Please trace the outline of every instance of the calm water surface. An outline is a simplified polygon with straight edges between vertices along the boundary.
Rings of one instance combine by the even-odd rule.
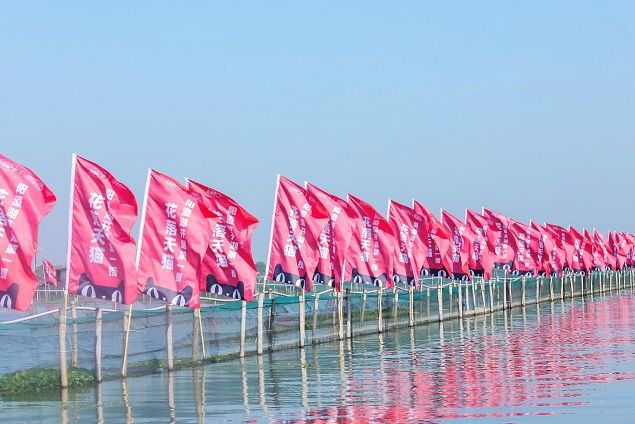
[[[59,395],[29,400],[3,400],[0,404],[0,422],[215,422],[219,421],[326,422],[536,422],[635,422],[635,295],[631,291],[608,297],[595,297],[517,309],[510,312],[400,330],[307,348],[303,351],[293,350],[171,373],[104,382],[99,388],[69,394],[66,402],[61,403]]]

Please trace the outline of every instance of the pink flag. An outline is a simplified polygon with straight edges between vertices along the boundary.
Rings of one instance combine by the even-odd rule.
[[[393,282],[398,282],[412,286],[417,286],[420,273],[428,250],[427,237],[424,232],[424,217],[405,205],[389,200],[388,213],[388,222],[390,223],[395,239],[395,260],[393,266]]]
[[[16,162],[0,154],[0,306],[7,308],[25,311],[29,308],[38,283],[37,277],[32,270],[33,259],[38,245],[38,226],[43,217],[50,212],[56,201],[55,196],[43,182],[31,170]]]
[[[210,187],[191,180],[187,180],[187,185],[190,190],[200,195],[201,204],[206,208],[211,211],[214,216],[209,222],[212,229],[211,241],[206,251],[202,266],[202,277],[201,290],[231,297],[249,302],[253,300],[257,276],[257,269],[252,255],[251,240],[253,232],[258,225],[259,221],[232,198]]]
[[[211,230],[208,220],[212,216],[206,208],[198,206],[200,195],[195,194],[170,177],[150,169],[148,173],[139,240],[139,247],[137,251],[138,281],[139,290],[150,296],[175,305],[196,308],[200,307],[200,298],[201,264],[210,240]]]
[[[329,223],[329,214],[313,195],[309,193],[301,186],[282,176],[278,175],[272,223],[268,262],[266,275],[268,279],[297,286],[310,292],[313,273],[319,261],[319,236],[323,228]]]
[[[421,204],[413,199],[413,209],[425,218],[424,223],[424,232],[427,244],[427,253],[424,259],[424,264],[420,274],[424,276],[428,275],[444,277],[449,277],[451,273],[452,263],[448,259],[448,253],[452,248],[451,235],[446,227],[430,212]]]
[[[571,270],[571,263],[573,252],[573,244],[570,233],[566,228],[553,224],[545,223],[544,227],[550,234],[554,240],[560,252],[562,259],[562,269],[565,273]]]
[[[494,252],[495,256],[495,267],[503,269],[511,270],[513,266],[513,262],[515,255],[515,247],[513,243],[513,239],[509,232],[510,219],[503,215],[483,207],[483,215],[488,221],[488,232],[487,236],[490,250]]]
[[[137,278],[135,266],[131,259],[135,254],[135,240],[130,234],[137,217],[137,202],[131,190],[116,179],[102,166],[73,154],[71,182],[71,202],[69,206],[69,234],[66,285],[68,293],[127,304],[133,304],[137,296]]]
[[[489,225],[489,221],[483,216],[471,210],[466,209],[466,224],[474,234],[475,237],[472,246],[469,262],[470,270],[476,275],[482,275],[485,280],[490,280],[496,257],[494,252],[490,247],[488,241]]]
[[[353,207],[361,218],[355,221],[356,225],[352,240],[346,255],[346,265],[345,279],[350,280],[358,284],[368,284],[383,288],[393,288],[393,281],[392,277],[395,246],[392,229],[388,221],[369,204],[361,199],[349,194],[347,198],[348,203]]]
[[[454,279],[467,280],[472,278],[470,271],[469,264],[472,248],[472,244],[475,239],[475,235],[466,224],[443,209],[441,212],[441,221],[448,229],[452,237],[452,250],[448,252],[448,256],[452,264],[451,274]]]
[[[540,275],[557,276],[562,270],[562,265],[564,261],[564,251],[559,249],[556,244],[556,242],[547,229],[531,221],[531,227],[540,233],[540,237],[537,256],[537,262]]]
[[[519,222],[510,219],[509,229],[514,241],[516,248],[516,252],[513,264],[513,273],[517,275],[523,274],[529,276],[534,276],[540,267],[542,258],[538,258],[538,254],[540,239],[540,232],[529,226]]]
[[[43,272],[44,280],[44,284],[47,285],[57,286],[57,275],[56,268],[47,260],[43,260],[42,263]]]
[[[310,183],[306,183],[306,189],[322,206],[330,215],[329,223],[322,230],[319,236],[319,258],[318,265],[313,277],[313,281],[333,287],[339,292],[343,274],[344,262],[359,216],[353,207],[344,200],[325,191]]]

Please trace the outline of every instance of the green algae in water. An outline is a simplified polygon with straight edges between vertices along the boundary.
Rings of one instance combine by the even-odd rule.
[[[59,369],[52,369],[34,368],[5,374],[0,377],[0,394],[19,394],[38,393],[55,391],[60,389],[60,373]],[[93,374],[89,370],[82,368],[70,368],[67,370],[68,384],[68,388],[78,388],[94,385],[94,379]]]

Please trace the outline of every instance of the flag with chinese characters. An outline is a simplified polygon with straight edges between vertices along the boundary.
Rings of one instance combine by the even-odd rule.
[[[573,254],[573,245],[569,231],[565,228],[556,224],[545,223],[544,227],[550,234],[554,240],[562,258],[562,270],[566,272],[571,270],[570,262]]]
[[[604,267],[603,271],[609,269],[614,270],[616,267],[616,263],[615,259],[611,253],[610,246],[607,241],[600,232],[595,229],[593,231],[593,239],[595,243],[595,247],[597,254],[601,256]]]
[[[621,232],[620,235],[621,239],[621,243],[626,254],[626,262],[625,264],[627,268],[631,268],[635,266],[635,236],[629,233]]]
[[[394,282],[398,282],[412,286],[417,286],[420,272],[423,267],[428,250],[427,237],[424,226],[425,220],[423,216],[415,212],[413,209],[389,199],[388,214],[388,221],[392,229],[395,240],[395,255],[393,267],[393,276]]]
[[[47,260],[42,260],[42,267],[44,280],[44,284],[47,285],[57,286],[58,281],[57,280],[57,275],[56,268]]]
[[[514,242],[516,249],[513,265],[513,273],[522,274],[529,276],[534,276],[541,265],[542,257],[538,259],[538,254],[540,239],[540,232],[529,226],[517,221],[509,219],[509,230]]]
[[[137,296],[137,276],[133,260],[136,247],[131,231],[137,217],[137,202],[131,190],[115,178],[111,173],[101,166],[77,155],[73,155],[71,182],[72,190],[72,197],[70,205],[70,235],[66,279],[66,286],[69,294],[79,295],[126,304],[133,304]]]
[[[451,271],[453,279],[465,280],[472,279],[470,271],[469,264],[472,248],[472,244],[475,238],[475,234],[471,230],[466,224],[443,209],[441,212],[441,221],[450,232],[452,239],[451,250],[447,253],[452,265]]]
[[[274,208],[266,278],[282,283],[291,284],[309,291],[311,287],[311,281],[319,259],[319,236],[323,228],[329,223],[329,213],[313,195],[309,193],[301,186],[278,174]]]
[[[430,276],[450,277],[452,266],[451,260],[449,262],[447,253],[451,250],[451,236],[446,227],[442,225],[440,221],[420,203],[413,199],[413,210],[425,218],[424,223],[424,228],[425,238],[427,245],[427,254],[425,255],[423,267],[420,271],[421,276],[432,275]]]
[[[148,173],[137,255],[138,279],[139,291],[170,304],[195,308],[200,307],[201,264],[210,240],[211,230],[208,219],[213,217],[208,209],[198,205],[200,196],[192,192],[170,177],[151,169]]]
[[[355,209],[361,219],[355,220],[356,226],[346,256],[345,280],[349,280],[358,284],[367,284],[382,288],[393,288],[393,264],[395,252],[395,245],[392,228],[389,223],[373,206],[361,199],[349,194],[346,201]]]
[[[210,242],[203,260],[202,271],[201,290],[217,294],[229,296],[239,300],[252,301],[256,285],[257,271],[252,252],[251,243],[252,233],[260,222],[232,198],[214,189],[189,179],[186,184],[191,191],[200,194],[201,203],[215,215],[209,222],[212,229]]]
[[[343,270],[346,253],[349,247],[356,224],[359,217],[355,209],[342,199],[327,192],[310,183],[306,183],[306,189],[323,207],[330,215],[328,225],[324,226],[319,236],[319,261],[312,281],[332,286],[339,292],[343,274]]]
[[[485,280],[490,280],[496,257],[495,253],[490,249],[488,241],[489,221],[481,215],[467,208],[466,213],[466,224],[474,234],[475,237],[473,242],[469,262],[470,268],[475,275],[482,275]]]
[[[571,255],[568,259],[572,272],[578,272],[589,271],[592,266],[592,258],[587,256],[587,243],[583,235],[574,228],[575,227],[570,226],[569,231],[571,243],[573,247],[571,250]]]
[[[30,307],[32,299],[38,284],[38,280],[32,269],[33,258],[38,247],[38,229],[41,219],[50,212],[56,201],[56,197],[35,173],[22,165],[0,154],[0,307],[26,311]]]
[[[618,270],[623,270],[626,264],[626,240],[617,232],[610,232],[609,235],[608,240],[610,251],[613,256],[617,271]]]
[[[511,270],[513,266],[513,262],[515,255],[515,247],[513,243],[513,239],[509,233],[510,219],[502,214],[483,208],[483,215],[488,221],[487,237],[490,250],[494,253],[495,257],[494,264],[496,268]]]
[[[603,246],[597,243],[594,235],[585,228],[583,231],[583,236],[585,241],[587,245],[587,249],[590,251],[591,267],[590,269],[593,271],[601,271],[605,269],[606,263],[604,255],[604,251],[602,249]]]
[[[533,229],[539,232],[540,236],[537,254],[537,267],[540,275],[553,276],[557,276],[562,270],[562,265],[564,261],[564,251],[558,248],[556,242],[547,229],[531,221],[530,225]]]

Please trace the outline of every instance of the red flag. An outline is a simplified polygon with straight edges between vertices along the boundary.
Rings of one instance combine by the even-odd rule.
[[[416,286],[427,252],[427,236],[424,235],[424,217],[416,212],[411,208],[391,200],[389,200],[388,211],[388,221],[392,228],[395,240],[395,259],[393,265],[393,282],[398,282],[412,286]]]
[[[594,235],[585,229],[584,228],[583,233],[584,239],[587,245],[588,250],[590,250],[591,254],[591,271],[600,271],[605,269],[606,265],[603,248],[603,245],[597,243]]]
[[[389,222],[368,203],[350,194],[346,197],[348,202],[356,211],[361,219],[355,220],[356,226],[353,237],[346,255],[346,268],[345,279],[350,280],[358,284],[362,283],[384,288],[393,288],[393,278],[392,278],[395,249],[393,232]]]
[[[443,209],[441,212],[441,221],[448,229],[452,237],[452,248],[448,254],[449,258],[452,263],[452,267],[451,272],[454,279],[459,279],[464,280],[471,279],[469,264],[472,248],[472,244],[475,239],[475,235],[467,225]]]
[[[349,247],[359,216],[355,210],[344,200],[325,191],[310,183],[306,183],[306,190],[317,199],[322,206],[330,215],[329,223],[322,230],[319,236],[319,259],[317,268],[312,281],[333,287],[339,292],[343,275],[343,270],[346,253]]]
[[[55,196],[43,182],[31,170],[16,162],[0,154],[0,306],[2,307],[24,311],[28,310],[39,281],[31,268],[38,243],[38,226],[43,217],[50,212],[56,201]]]
[[[206,208],[199,206],[199,196],[180,184],[171,177],[150,169],[146,185],[141,223],[139,247],[137,251],[138,283],[139,290],[150,296],[175,305],[196,308],[200,307],[201,262],[209,243],[211,231],[207,218],[211,216]]]
[[[271,234],[267,272],[267,279],[294,285],[310,292],[313,273],[318,263],[319,255],[319,235],[329,221],[329,214],[312,194],[308,193],[303,187],[282,176],[278,175]]]
[[[73,155],[71,182],[71,202],[69,206],[69,233],[66,284],[68,293],[127,304],[133,304],[137,296],[137,278],[135,266],[131,259],[135,256],[135,241],[130,232],[137,218],[137,204],[133,193],[101,166],[77,155]]]
[[[610,270],[616,269],[616,263],[615,259],[611,253],[610,245],[600,232],[595,229],[593,231],[593,237],[598,254],[600,255],[604,264],[604,270],[612,269]]]
[[[621,232],[621,245],[624,245],[623,249],[626,255],[626,261],[625,263],[626,267],[631,268],[635,265],[634,263],[635,259],[635,236],[625,232]]]
[[[626,262],[626,253],[625,249],[626,245],[626,241],[616,232],[610,232],[608,240],[610,251],[613,257],[613,260],[616,265],[616,270],[620,270],[624,269]]]
[[[252,301],[256,285],[257,271],[253,258],[251,244],[252,235],[259,221],[232,198],[210,187],[188,179],[187,184],[188,189],[200,196],[201,205],[212,212],[214,217],[208,221],[212,230],[210,243],[207,248],[201,268],[202,281],[199,288],[204,291],[227,296],[240,300]]]
[[[533,222],[529,223],[533,229],[539,232],[540,236],[537,257],[537,263],[543,275],[557,276],[562,270],[562,265],[564,261],[564,251],[558,248],[555,240],[552,236],[550,231],[543,227]]]
[[[495,266],[499,268],[511,270],[515,254],[515,247],[513,244],[513,239],[509,233],[509,229],[510,219],[503,215],[483,207],[483,215],[488,221],[488,232],[487,236],[490,249],[495,253]]]
[[[513,264],[513,273],[518,274],[524,274],[528,276],[534,276],[541,264],[538,257],[538,253],[540,238],[540,233],[536,230],[522,223],[510,219],[509,231],[514,240],[514,244],[516,247],[516,252]]]
[[[44,284],[47,285],[57,286],[57,275],[56,268],[47,260],[43,260],[42,265],[44,280]]]
[[[489,223],[487,219],[481,215],[466,208],[466,224],[471,230],[475,236],[470,256],[469,265],[475,275],[482,275],[485,280],[489,280],[496,260],[496,254],[490,249],[488,241]]]
[[[424,260],[424,264],[420,274],[444,277],[449,277],[451,273],[452,263],[448,259],[448,253],[452,247],[451,235],[445,226],[430,212],[421,204],[413,199],[413,209],[425,218],[424,225],[424,229],[427,236],[427,253]]]
[[[569,231],[563,227],[553,224],[545,223],[544,228],[548,230],[550,234],[556,243],[558,249],[560,249],[562,258],[563,258],[562,266],[563,271],[567,272],[571,270],[570,264],[572,259],[573,251],[573,243]]]

